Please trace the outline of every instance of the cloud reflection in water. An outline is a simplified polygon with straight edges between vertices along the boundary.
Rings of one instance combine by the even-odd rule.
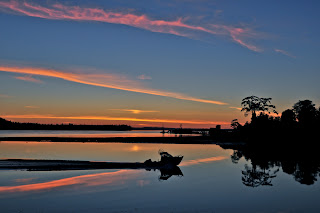
[[[119,170],[121,171],[109,172],[101,173],[78,176],[45,182],[39,183],[28,184],[16,186],[0,186],[0,193],[28,192],[35,191],[41,191],[64,187],[71,186],[75,188],[82,187],[90,187],[106,185],[111,186],[120,185],[124,184],[127,180],[137,179],[141,173],[136,170]]]
[[[45,182],[40,183],[36,183],[14,186],[0,186],[0,194],[26,192],[30,192],[37,191],[35,192],[52,190],[54,189],[72,187],[72,189],[78,188],[102,186],[120,186],[125,184],[130,181],[136,181],[138,186],[142,187],[151,183],[149,180],[145,180],[141,179],[143,174],[140,170],[119,170],[119,171],[99,173],[97,174],[91,174],[78,176]],[[181,163],[180,166],[189,166],[196,165],[202,163],[208,163],[216,161],[220,161],[228,158],[225,156],[217,156],[215,157],[205,158],[190,160]],[[28,182],[31,179],[17,179],[16,183]],[[22,180],[29,180],[27,181],[20,181]]]
[[[216,157],[204,158],[191,160],[185,161],[180,164],[180,166],[189,166],[198,164],[203,163],[207,163],[216,161],[220,161],[228,158],[225,156],[214,156]]]

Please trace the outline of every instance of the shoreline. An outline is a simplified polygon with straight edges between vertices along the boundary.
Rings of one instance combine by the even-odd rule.
[[[93,143],[153,143],[176,144],[215,144],[220,142],[214,140],[210,137],[206,136],[186,136],[184,137],[102,137],[73,137],[0,137],[0,142],[11,142],[9,141],[16,142],[72,142]]]

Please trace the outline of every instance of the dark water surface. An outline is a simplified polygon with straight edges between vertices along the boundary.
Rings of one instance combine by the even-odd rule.
[[[159,180],[160,171],[132,170],[128,169],[124,170],[54,171],[16,171],[0,170],[0,212],[131,212],[320,212],[320,185],[316,180],[312,185],[301,184],[291,175],[283,172],[281,167],[270,167],[265,173],[271,174],[265,182],[270,183],[256,187],[248,187],[243,182],[244,172],[251,168],[251,162],[242,158],[236,163],[232,163],[231,156],[235,152],[230,149],[223,149],[217,145],[194,145],[160,144],[79,143],[0,142],[0,158],[60,159],[129,162],[142,162],[147,159],[158,160],[158,149],[163,149],[174,155],[180,154],[185,156],[180,166],[183,176],[172,176],[167,180]]]

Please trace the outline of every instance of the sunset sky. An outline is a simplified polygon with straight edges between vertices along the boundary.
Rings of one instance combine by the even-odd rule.
[[[94,1],[82,0],[51,0],[47,1],[33,0],[0,0],[0,117],[15,121],[49,123],[106,124],[128,124],[136,127],[153,126],[178,127],[214,127],[218,124],[229,129],[231,120],[237,118],[243,123],[249,119],[239,110],[242,98],[249,96],[271,97],[279,113],[290,107],[299,100],[310,99],[319,107],[320,101],[320,59],[319,25],[320,15],[320,1],[279,1],[165,0],[98,0]]]

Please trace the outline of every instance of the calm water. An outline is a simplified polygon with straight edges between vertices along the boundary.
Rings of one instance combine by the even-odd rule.
[[[0,142],[1,158],[69,159],[80,160],[111,161],[128,161],[139,162],[147,159],[158,160],[158,149],[161,148],[174,155],[181,154],[185,156],[180,168],[184,176],[172,176],[167,180],[159,181],[160,171],[132,170],[102,170],[80,171],[32,171],[0,171],[0,200],[1,212],[132,212],[320,212],[320,186],[318,181],[311,185],[302,184],[295,180],[293,176],[283,172],[281,168],[278,173],[275,168],[270,168],[270,173],[276,173],[270,179],[271,186],[248,187],[243,183],[244,171],[252,165],[242,157],[236,164],[232,162],[230,156],[234,154],[233,150],[223,149],[216,145],[136,144],[106,143],[102,144],[88,143],[74,143]]]
[[[0,130],[0,137],[175,137],[178,135],[172,134],[163,134],[161,132],[160,134],[161,130],[144,130],[122,131],[74,131],[70,130],[66,131],[56,130]]]

